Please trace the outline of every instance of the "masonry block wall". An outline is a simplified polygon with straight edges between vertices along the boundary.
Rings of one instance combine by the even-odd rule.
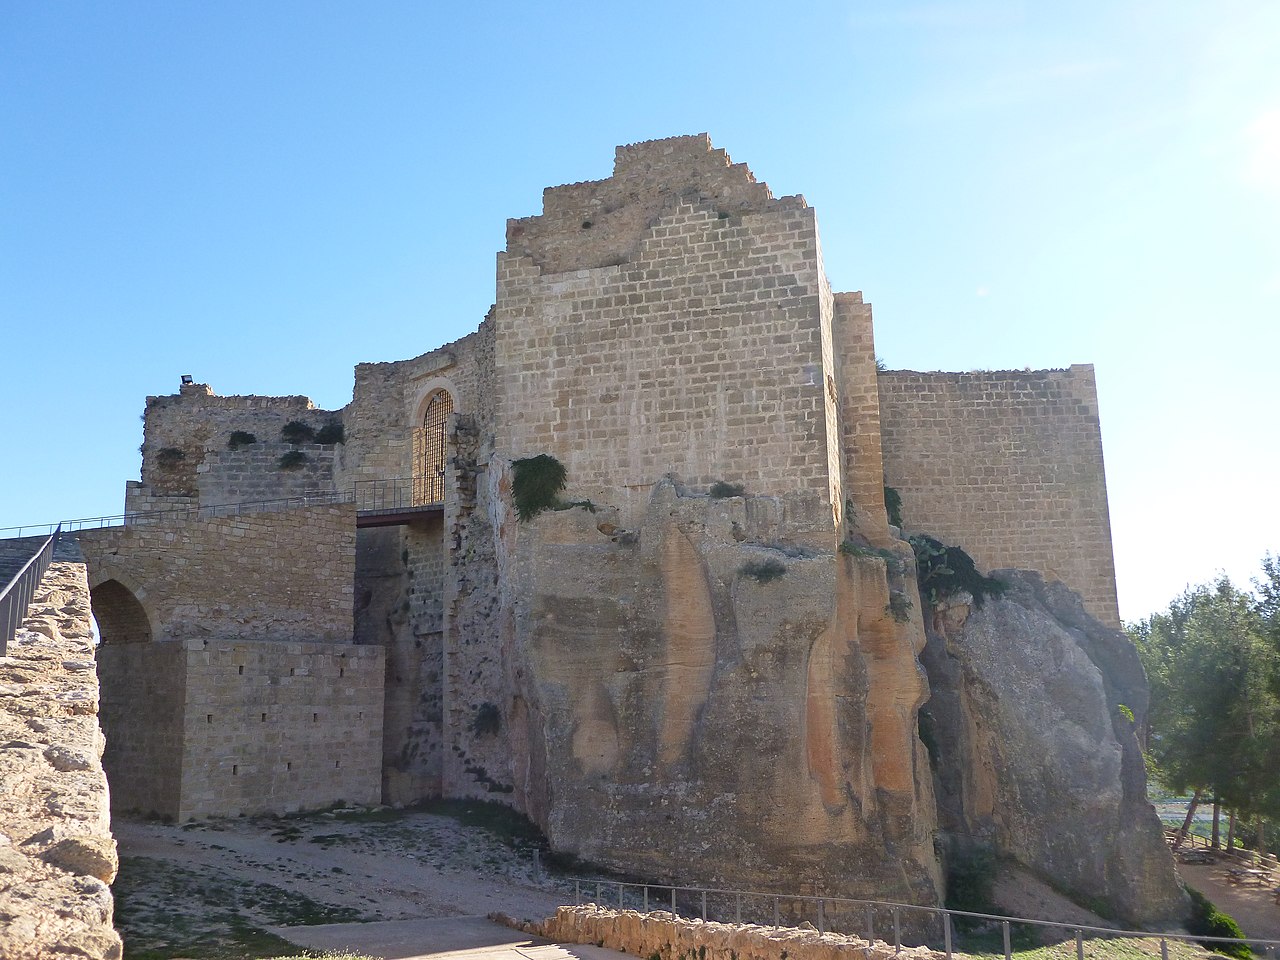
[[[353,644],[186,640],[181,645],[186,681],[186,700],[183,724],[182,792],[177,818],[315,809],[336,803],[377,804],[381,798],[383,649]]]
[[[140,524],[82,532],[78,535],[96,586],[113,579],[130,589],[147,610],[156,640],[217,637],[316,642],[350,642],[352,635],[352,602],[354,587],[355,507],[349,503],[283,511],[265,511],[215,519]]]
[[[453,398],[454,411],[490,420],[492,406],[493,326],[485,321],[476,332],[411,360],[388,363],[364,363],[356,365],[353,401],[343,412],[348,431],[345,457],[336,474],[344,487],[354,481],[409,477],[413,475],[413,431],[421,427],[423,410],[427,398],[435,389],[447,389]]]
[[[1103,622],[1119,627],[1119,621],[1095,379],[1092,365],[1075,365],[1066,370],[958,373],[883,372],[879,375],[880,415],[886,483],[901,492],[906,530],[927,533],[965,548],[984,570],[1012,567],[1035,570],[1063,582],[1082,595],[1087,610]]]
[[[186,692],[185,652],[180,644],[143,642],[100,643],[97,655],[98,671],[102,686],[101,722],[106,741],[103,763],[109,775],[111,787],[110,798],[112,810],[177,817],[180,809]]]
[[[500,453],[514,458],[550,453],[566,464],[574,490],[637,509],[653,484],[668,472],[693,489],[725,479],[758,494],[805,493],[830,499],[822,335],[824,289],[814,214],[799,197],[772,199],[767,188],[699,136],[620,148],[612,179],[546,190],[543,216],[508,222],[508,251],[499,255],[495,353],[498,378],[497,444]]]

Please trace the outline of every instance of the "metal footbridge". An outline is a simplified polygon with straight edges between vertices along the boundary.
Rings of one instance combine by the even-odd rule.
[[[355,481],[349,489],[342,491],[319,491],[286,497],[183,508],[128,513],[110,516],[64,520],[57,523],[46,523],[0,528],[0,540],[51,535],[59,528],[65,533],[119,526],[204,520],[270,511],[280,511],[330,504],[355,503],[357,528],[405,525],[428,516],[443,514],[443,485],[436,476]]]

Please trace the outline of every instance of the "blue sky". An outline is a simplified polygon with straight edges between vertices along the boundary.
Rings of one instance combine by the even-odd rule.
[[[184,372],[224,393],[306,394],[327,408],[349,401],[354,362],[404,359],[473,330],[494,298],[493,255],[503,246],[505,219],[539,212],[543,186],[608,176],[615,144],[704,131],[780,194],[801,193],[817,208],[829,275],[838,290],[862,290],[875,307],[878,351],[892,368],[971,370],[1097,364],[1122,616],[1139,618],[1221,569],[1245,584],[1265,551],[1280,551],[1275,367],[1280,351],[1280,6],[1269,2],[1001,2],[740,4],[485,4],[258,2],[102,4],[16,0],[0,5],[0,391],[7,434],[0,466],[0,526],[120,512],[125,480],[137,477],[144,396],[172,392]]]

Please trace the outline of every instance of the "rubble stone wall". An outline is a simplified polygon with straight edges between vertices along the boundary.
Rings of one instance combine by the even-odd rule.
[[[13,960],[69,956],[100,960],[118,960],[122,944],[112,925],[114,905],[109,883],[114,879],[118,865],[115,843],[110,830],[107,783],[101,763],[103,737],[98,724],[98,679],[95,670],[88,583],[83,563],[66,560],[66,551],[58,553],[38,587],[32,607],[0,663],[0,777],[4,795],[4,816],[0,818],[0,956]]]

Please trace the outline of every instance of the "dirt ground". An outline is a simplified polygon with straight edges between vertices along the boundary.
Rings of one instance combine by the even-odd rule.
[[[468,822],[467,812],[382,814],[364,811],[327,813],[304,818],[246,818],[207,821],[180,826],[117,819],[113,825],[123,864],[114,888],[117,899],[116,923],[125,940],[126,957],[273,955],[270,948],[282,945],[266,928],[304,924],[478,915],[499,911],[522,918],[547,917],[573,893],[572,886],[548,877],[535,865],[534,844],[501,818],[487,822],[488,811],[480,810],[480,823]]]
[[[1227,879],[1227,864],[1221,862],[1213,865],[1178,864],[1177,868],[1185,883],[1205,895],[1222,911],[1232,916],[1247,936],[1280,940],[1280,906],[1275,903],[1275,886],[1260,887],[1231,884]]]

